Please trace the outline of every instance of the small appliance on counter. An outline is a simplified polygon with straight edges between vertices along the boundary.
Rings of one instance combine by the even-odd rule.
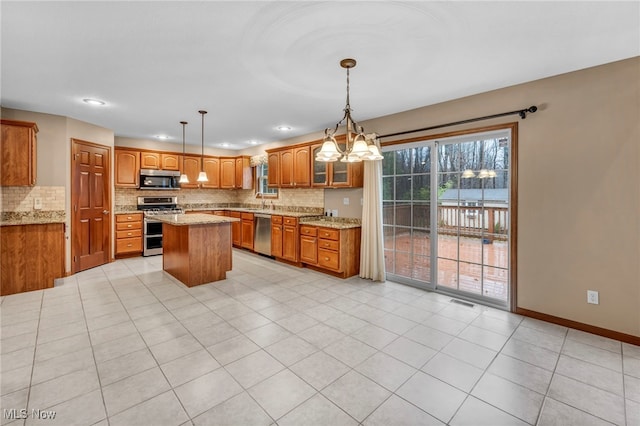
[[[177,196],[161,197],[137,197],[137,209],[144,211],[143,228],[143,256],[159,255],[163,253],[162,244],[162,221],[154,220],[154,216],[170,214],[184,214],[184,210],[177,206]]]
[[[180,188],[178,180],[180,175],[179,171],[158,170],[150,169],[141,169],[140,172],[139,189],[166,190],[175,190]]]

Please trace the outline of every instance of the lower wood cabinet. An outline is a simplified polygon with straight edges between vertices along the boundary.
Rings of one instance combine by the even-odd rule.
[[[242,220],[232,222],[232,245],[236,247],[242,247]],[[228,211],[228,216],[235,218],[242,219],[242,213],[235,211]]]
[[[282,258],[283,250],[283,224],[282,226],[283,217],[278,215],[272,215],[271,220],[271,255],[277,258]]]
[[[142,213],[134,213],[130,214],[115,214],[116,224],[116,246],[115,253],[116,257],[121,257],[132,256],[141,254],[143,249],[142,232],[142,227],[143,217]]]
[[[254,248],[254,213],[244,213],[244,211],[241,215],[241,246],[248,249],[253,250]]]
[[[0,288],[0,296],[54,287],[54,279],[65,276],[65,247],[64,224],[60,223],[49,224],[17,225],[0,227],[0,273],[2,277]]]
[[[282,257],[284,259],[293,262],[299,262],[299,236],[298,219],[294,217],[283,216],[283,222]]]
[[[360,244],[361,228],[352,228],[342,229],[328,228],[309,225],[301,225],[300,230],[300,259],[302,263],[324,270],[336,276],[344,278],[359,274]]]

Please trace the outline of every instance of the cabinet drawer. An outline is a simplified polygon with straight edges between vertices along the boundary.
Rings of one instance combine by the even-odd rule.
[[[141,221],[142,219],[142,214],[140,213],[135,213],[133,214],[116,214],[116,223],[125,222],[130,222]]]
[[[245,212],[241,213],[241,217],[243,220],[247,220],[252,221],[254,220],[254,214],[252,213],[243,213]]]
[[[142,229],[142,224],[139,220],[138,222],[124,222],[116,223],[116,231],[123,231],[137,229]]]
[[[229,217],[237,218],[241,218],[242,215],[241,212],[233,211],[229,211],[228,214]]]
[[[318,265],[324,268],[331,269],[339,272],[339,254],[334,251],[325,250],[327,249],[318,248]]]
[[[339,241],[334,240],[320,239],[319,240],[319,245],[318,243],[319,248],[335,251],[339,251]]]
[[[117,239],[129,238],[136,237],[141,237],[142,233],[142,229],[130,229],[132,230],[118,231],[117,230],[116,235]]]
[[[300,229],[300,234],[302,235],[313,236],[317,236],[317,227],[310,226],[306,226],[302,225]]]
[[[340,231],[335,229],[324,228],[320,228],[318,232],[318,235],[320,238],[332,240],[339,240],[340,235]]]
[[[283,223],[286,225],[293,226],[297,226],[298,221],[297,218],[291,217],[283,217]]]
[[[282,224],[283,222],[283,217],[278,215],[272,215],[271,223],[274,224]]]
[[[139,237],[135,238],[128,238],[120,239],[116,240],[116,253],[118,254],[132,252],[138,252],[142,251],[142,239]]]

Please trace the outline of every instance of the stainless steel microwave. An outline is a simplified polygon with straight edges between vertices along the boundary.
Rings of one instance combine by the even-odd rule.
[[[178,181],[180,175],[179,171],[156,170],[150,169],[141,169],[140,174],[139,189],[166,190],[174,190],[180,188]]]

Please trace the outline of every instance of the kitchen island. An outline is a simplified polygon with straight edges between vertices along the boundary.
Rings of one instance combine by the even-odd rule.
[[[232,254],[231,223],[240,220],[235,218],[208,214],[178,214],[176,215],[158,215],[153,218],[163,223],[163,270],[170,274],[189,287],[226,279],[226,272],[232,270]]]

